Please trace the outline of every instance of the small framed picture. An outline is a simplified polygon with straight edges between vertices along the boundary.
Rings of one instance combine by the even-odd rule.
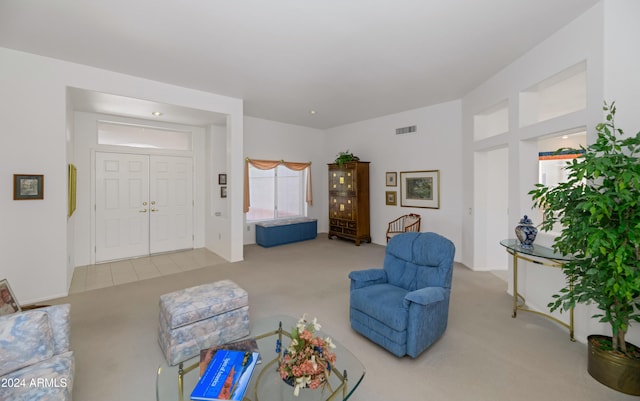
[[[227,198],[227,188],[226,186],[222,186],[221,188],[220,186],[220,197],[223,198]]]
[[[397,192],[395,191],[386,191],[385,196],[386,194],[386,205],[397,205]]]
[[[218,174],[218,184],[221,185],[226,185],[227,183],[227,174],[225,173],[221,174]]]
[[[0,282],[0,316],[9,314],[21,311],[21,307],[18,303],[14,294],[10,287],[7,279],[2,279]]]
[[[394,187],[397,186],[397,173],[395,172],[386,172],[386,186],[390,187]]]
[[[32,199],[40,200],[44,199],[43,191],[44,189],[44,175],[36,175],[14,174],[14,200],[34,200]]]
[[[400,198],[402,207],[409,207],[432,208],[439,209],[440,193],[440,170],[429,170],[427,171],[416,171],[400,172]]]

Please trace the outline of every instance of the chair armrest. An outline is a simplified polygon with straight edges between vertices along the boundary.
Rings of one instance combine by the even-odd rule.
[[[351,280],[351,290],[365,287],[377,284],[387,283],[387,277],[386,273],[383,269],[379,269],[369,269],[349,272],[349,277]]]
[[[416,303],[424,306],[445,300],[446,292],[445,288],[439,287],[427,287],[413,291],[406,294],[403,302],[404,306],[408,306],[412,303]]]

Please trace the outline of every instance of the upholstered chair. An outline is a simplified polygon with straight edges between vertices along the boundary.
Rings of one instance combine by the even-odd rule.
[[[382,268],[353,271],[349,274],[351,280],[350,289],[350,322],[353,329],[399,357],[406,355],[416,358],[435,341],[443,335],[447,326],[449,304],[455,248],[453,242],[438,234],[430,232],[423,233],[409,232],[396,235],[388,243]]]
[[[388,223],[388,228],[386,233],[387,243],[389,242],[392,237],[401,233],[406,232],[420,232],[421,224],[421,216],[417,214],[413,214],[404,215]]]

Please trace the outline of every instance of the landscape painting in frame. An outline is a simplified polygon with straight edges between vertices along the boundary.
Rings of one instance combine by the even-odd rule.
[[[40,200],[44,199],[43,191],[44,187],[44,175],[36,175],[14,174],[14,200],[28,200],[33,199]]]
[[[439,208],[440,188],[439,170],[428,170],[424,171],[418,171],[400,172],[400,199],[402,207]]]

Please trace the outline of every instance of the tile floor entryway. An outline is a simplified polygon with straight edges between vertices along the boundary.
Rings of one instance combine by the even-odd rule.
[[[207,266],[227,262],[223,258],[205,248],[162,254],[93,265],[77,267],[74,272],[70,289],[70,294],[153,278],[201,268]]]

